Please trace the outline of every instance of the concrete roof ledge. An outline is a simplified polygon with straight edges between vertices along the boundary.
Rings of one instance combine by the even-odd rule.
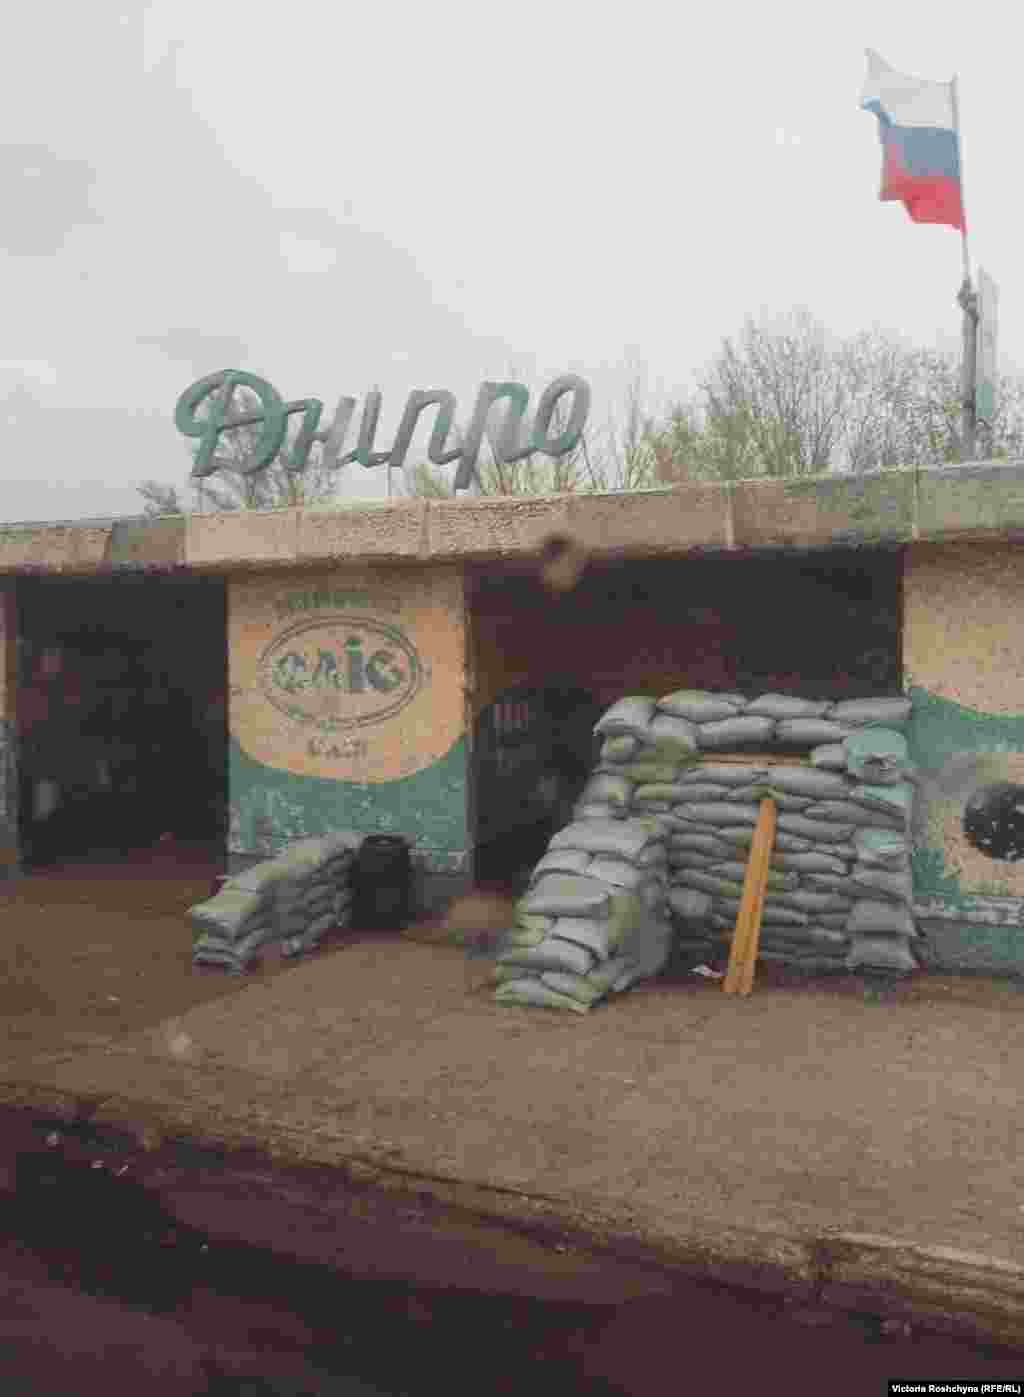
[[[106,561],[113,525],[63,524],[54,526],[41,525],[0,527],[0,572],[87,573],[99,570]]]
[[[301,563],[340,558],[368,558],[393,561],[426,561],[430,555],[428,518],[431,504],[423,498],[360,502],[358,509],[319,506],[297,510],[297,560]]]
[[[551,534],[572,537],[596,557],[658,557],[704,551],[730,554],[759,550],[887,546],[914,541],[963,538],[1024,540],[1024,460],[931,467],[904,466],[862,473],[734,481],[687,481],[673,487],[627,492],[484,498],[365,500],[303,508],[93,521],[0,525],[0,573],[97,573],[154,567],[218,572],[305,564],[501,560],[534,554]]]
[[[1024,460],[1002,462],[984,462],[921,469],[919,473],[919,497],[918,516],[919,536],[923,539],[942,539],[975,534],[1006,536],[1024,527]]]
[[[915,513],[916,473],[914,467],[850,474],[736,481],[734,488],[735,547],[748,549],[791,546],[804,548],[891,544],[911,541]]]
[[[230,568],[257,565],[265,566],[295,564],[298,554],[298,525],[300,510],[289,509],[264,511],[244,510],[208,514],[199,513],[186,516],[185,560],[188,566],[198,568]]]
[[[430,502],[428,522],[428,554],[432,559],[485,558],[500,559],[537,551],[550,534],[568,532],[570,495],[563,493],[549,496],[521,496],[490,498],[470,496],[451,500],[434,500]]]

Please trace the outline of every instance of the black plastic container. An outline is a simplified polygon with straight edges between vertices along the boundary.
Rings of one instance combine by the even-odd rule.
[[[365,837],[356,859],[354,870],[354,892],[353,925],[357,928],[388,930],[402,930],[412,918],[412,862],[409,841],[400,835],[371,835]]]

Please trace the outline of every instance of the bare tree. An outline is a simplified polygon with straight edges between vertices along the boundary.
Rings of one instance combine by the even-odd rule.
[[[654,484],[655,455],[649,435],[654,429],[654,420],[644,412],[641,376],[636,374],[626,392],[622,419],[611,413],[602,433],[589,427],[569,453],[553,459],[534,452],[512,463],[502,461],[496,449],[498,432],[486,433],[477,468],[481,494],[488,495],[532,495],[633,490]],[[449,471],[421,462],[406,470],[406,493],[420,497],[447,498],[454,494]],[[557,404],[550,428],[556,436],[567,427],[568,415],[564,402]],[[455,434],[457,442],[465,438],[462,429]]]
[[[832,470],[857,472],[889,465],[951,463],[961,459],[960,367],[956,356],[909,346],[893,335],[875,329],[843,340],[829,335],[805,310],[758,324],[749,319],[737,339],[726,339],[700,379],[696,396],[677,403],[651,436],[660,481],[813,475]],[[988,430],[987,454],[995,460],[1020,453],[1024,441],[1024,384],[1005,375],[998,386],[996,415]]]
[[[283,462],[301,428],[298,419],[290,419],[287,439],[280,453],[266,469],[247,473],[245,468],[253,456],[260,433],[259,423],[239,426],[222,433],[218,440],[216,458],[223,463],[214,475],[188,480],[196,493],[200,508],[213,512],[246,509],[262,510],[328,502],[337,496],[337,474],[325,464],[321,445],[313,444],[307,464],[299,470],[292,470]],[[187,512],[179,488],[147,480],[137,488],[146,501],[145,513],[152,516]],[[259,399],[249,388],[237,387],[232,407],[238,415],[259,410]],[[197,415],[201,418],[210,409],[207,402]]]

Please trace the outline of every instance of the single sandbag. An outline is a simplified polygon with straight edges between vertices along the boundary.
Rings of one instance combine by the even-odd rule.
[[[852,873],[846,872],[840,875],[821,872],[805,872],[801,878],[801,882],[813,890],[833,891],[849,897],[853,900],[857,895],[853,885]]]
[[[777,946],[786,945],[796,948],[818,947],[823,948],[835,948],[836,952],[845,951],[850,943],[849,939],[843,932],[830,929],[819,923],[798,926],[775,928],[765,928],[763,933],[766,943]]]
[[[573,822],[595,820],[612,820],[625,818],[626,813],[619,808],[603,803],[581,803],[574,806],[572,812]]]
[[[685,919],[704,919],[710,914],[712,906],[712,898],[710,894],[694,888],[671,888],[668,895],[668,903],[673,913]]]
[[[600,751],[599,758],[600,762],[621,763],[628,762],[640,747],[639,739],[632,735],[622,735],[604,739]]]
[[[586,948],[600,961],[607,960],[618,943],[618,938],[613,943],[613,934],[610,928],[609,922],[591,918],[565,916],[557,919],[552,935],[557,938]]]
[[[844,771],[846,766],[846,755],[844,743],[835,742],[816,747],[810,754],[810,760],[813,767],[829,770]]]
[[[526,970],[534,970],[539,973],[545,970],[565,970],[584,975],[593,967],[596,958],[590,950],[577,942],[564,941],[551,935],[538,946],[513,947],[501,953],[497,958],[499,964],[519,965]]]
[[[697,751],[697,724],[681,716],[658,710],[652,719],[648,729],[649,737],[644,739],[645,746],[663,741],[679,747],[687,754]]]
[[[555,916],[607,916],[610,894],[609,889],[598,880],[582,875],[551,873],[544,876],[527,895],[523,900],[523,910],[528,913]]]
[[[857,859],[857,851],[852,842],[843,841],[838,843],[822,842],[817,845],[818,850],[840,859],[845,862],[852,863]]]
[[[806,889],[796,889],[782,894],[785,904],[806,912],[818,914],[839,913],[849,913],[852,905],[852,899],[836,893]]]
[[[892,871],[900,871],[908,867],[909,847],[906,837],[902,833],[871,829],[862,829],[857,831],[853,838],[853,843],[857,851],[858,860],[863,864]]]
[[[884,937],[857,937],[852,944],[846,960],[847,967],[852,970],[868,968],[909,973],[919,969],[919,964],[906,940],[901,937]]]
[[[592,859],[587,875],[618,888],[633,890],[639,887],[650,874],[648,869],[641,868],[625,860],[606,857],[599,857]]]
[[[773,841],[773,851],[778,850],[795,853],[800,853],[811,850],[811,841],[784,831],[777,831]],[[733,826],[731,827],[721,827],[718,831],[721,838],[741,847],[750,848],[754,837],[754,829]]]
[[[912,873],[908,870],[903,871],[890,871],[857,865],[851,877],[851,886],[859,892],[868,897],[882,897],[910,905],[913,899]]]
[[[761,921],[763,927],[796,927],[809,925],[811,916],[798,910],[781,905],[770,897],[766,897],[762,910]],[[717,911],[728,914],[735,918],[738,914],[742,899],[738,896],[730,897],[720,896],[715,898],[715,907]]]
[[[657,709],[661,712],[697,723],[704,723],[736,717],[742,710],[742,705],[710,692],[697,690],[678,690],[657,700]]]
[[[909,698],[890,697],[884,698],[846,700],[836,703],[828,715],[832,721],[857,728],[869,726],[896,729],[904,728],[912,713],[912,702]]]
[[[541,982],[551,989],[589,1006],[604,996],[607,991],[599,985],[592,982],[591,976],[579,976],[564,972],[548,972],[541,973]]]
[[[589,1013],[589,1004],[556,991],[542,981],[531,977],[513,980],[499,986],[494,995],[494,999],[499,1003],[532,1007],[544,1007],[567,1010],[579,1013]]]
[[[501,934],[503,948],[534,946],[541,944],[548,934],[546,930],[534,929],[514,925],[511,928]],[[549,919],[553,922],[557,919]]]
[[[724,859],[728,858],[731,846],[725,841],[715,835],[699,833],[672,833],[669,837],[668,850],[691,851],[719,856]]]
[[[850,783],[846,778],[839,774],[810,767],[775,766],[771,772],[771,784],[781,791],[800,796],[807,796],[820,800],[848,798]]]
[[[869,809],[883,812],[894,819],[908,824],[912,812],[914,788],[910,783],[900,782],[888,785],[872,785],[860,784],[853,787],[850,793],[850,799]]]
[[[852,731],[849,727],[825,719],[808,718],[781,721],[778,725],[775,739],[781,744],[823,744],[840,742]]]
[[[513,966],[496,964],[490,968],[487,979],[490,984],[498,985],[523,978],[523,972],[521,968]]]
[[[636,784],[660,783],[671,784],[680,778],[681,766],[677,761],[669,762],[655,759],[647,760],[641,757],[623,765],[619,770],[621,774]]]
[[[699,740],[701,749],[713,749],[728,748],[750,742],[771,742],[775,731],[775,721],[769,718],[741,716],[718,722],[703,723],[699,730]]]
[[[773,799],[778,809],[796,813],[805,812],[808,807],[814,804],[813,798],[804,796],[794,796],[767,784],[758,784],[750,786],[735,788],[726,797],[729,801],[759,803],[764,799]]]
[[[730,880],[700,871],[701,870],[679,870],[674,879],[674,883],[707,892],[717,896],[729,896],[740,897],[743,890],[743,880]]]
[[[848,770],[852,776],[867,784],[888,784],[901,779],[903,770],[909,763],[909,753],[906,739],[900,732],[879,728],[869,728],[856,731],[844,741]]]
[[[592,861],[592,856],[583,850],[557,849],[545,854],[536,865],[530,877],[531,887],[546,873],[557,872],[573,874],[582,873]]]
[[[691,802],[677,805],[675,809],[678,815],[712,826],[733,826],[744,823],[756,824],[759,812],[755,806],[745,806],[736,802],[726,801],[724,802]]]
[[[812,820],[802,815],[783,812],[777,816],[777,828],[815,842],[834,843],[849,840],[854,832],[854,826],[850,824],[843,824]]]
[[[595,725],[593,731],[603,737],[618,736],[632,736],[640,738],[646,735],[656,710],[654,700],[645,696],[628,696],[621,699],[609,708]]]
[[[814,803],[803,812],[807,818],[847,823],[856,826],[867,826],[879,818],[889,818],[880,816],[880,812],[871,810],[860,804],[846,799]]]
[[[782,891],[796,888],[798,884],[798,874],[769,870],[766,876],[766,888]],[[738,861],[726,861],[714,865],[714,876],[736,880],[742,882],[746,875],[748,865]]]
[[[815,850],[805,852],[772,854],[770,861],[785,869],[790,869],[802,873],[829,873],[837,875],[846,874],[848,870],[844,861],[831,855]]]
[[[748,715],[765,716],[778,720],[789,720],[805,718],[821,718],[830,706],[829,701],[815,701],[789,695],[770,693],[761,696],[746,705],[744,712]]]
[[[636,863],[649,848],[655,837],[650,829],[643,821],[627,819],[620,821],[606,821],[590,820],[572,824],[557,832],[549,842],[549,849],[574,848],[594,854],[623,858]]]
[[[698,802],[711,802],[715,803],[731,799],[731,788],[721,784],[695,782],[689,785],[679,780],[669,785],[658,783],[658,790],[670,790],[675,794],[671,797],[676,803]]]
[[[698,853],[691,850],[678,850],[674,851],[670,849],[669,854],[669,870],[688,869],[706,870],[721,863],[723,855]]]
[[[663,838],[653,839],[650,844],[640,851],[633,861],[638,868],[657,868],[667,864],[667,850]]]
[[[614,775],[603,773],[596,773],[589,778],[579,798],[581,804],[606,803],[623,811],[628,809],[633,789],[632,782],[623,775]]]
[[[847,924],[848,935],[895,935],[915,937],[917,932],[913,918],[907,906],[890,901],[876,901],[863,899],[855,902]]]
[[[550,915],[541,915],[528,913],[523,906],[523,898],[514,905],[514,925],[524,930],[533,931],[540,931],[546,935],[553,927],[557,917]]]
[[[686,785],[709,782],[729,787],[745,786],[766,781],[769,776],[769,768],[765,766],[725,763],[703,762],[692,770],[682,773],[679,779],[681,784]]]

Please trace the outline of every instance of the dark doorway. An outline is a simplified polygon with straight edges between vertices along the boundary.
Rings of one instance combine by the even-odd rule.
[[[222,851],[226,840],[227,673],[226,590],[222,579],[126,576],[113,579],[27,579],[19,582],[17,723],[19,740],[20,804],[19,833],[23,864],[29,867],[149,848],[165,837]]]
[[[569,679],[537,685],[521,684],[508,689],[480,712],[474,741],[475,838],[475,880],[480,884],[519,884],[543,854],[553,834],[572,819],[572,809],[586,783],[597,754],[592,728],[601,711],[590,691]]]

